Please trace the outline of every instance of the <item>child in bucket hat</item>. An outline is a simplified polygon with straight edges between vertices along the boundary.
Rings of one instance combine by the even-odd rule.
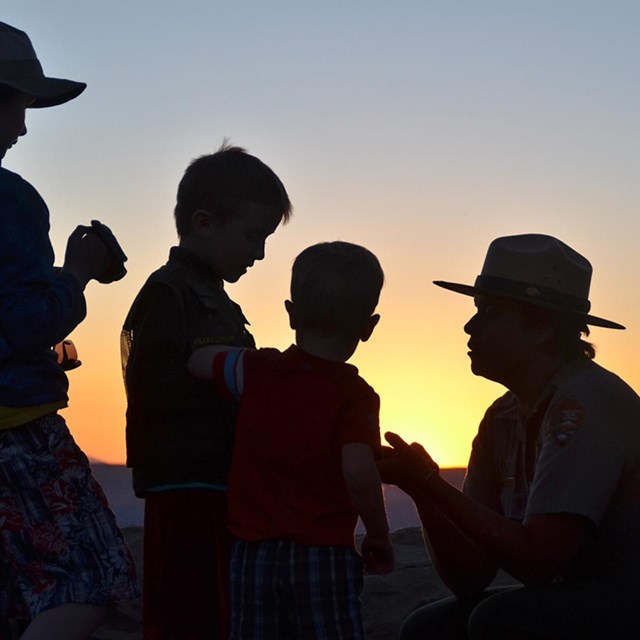
[[[0,84],[28,95],[33,99],[30,107],[48,107],[58,105],[73,99],[82,93],[86,87],[86,83],[63,79],[46,77],[29,38],[26,33],[0,21]]]
[[[92,476],[87,458],[75,443],[58,411],[67,405],[68,380],[52,346],[63,340],[86,316],[84,289],[90,280],[103,278],[113,264],[112,251],[91,227],[79,226],[69,237],[62,269],[53,268],[54,252],[48,236],[49,210],[37,191],[18,175],[0,166],[0,523],[0,615],[3,619],[2,638],[9,637],[9,627],[25,628],[24,639],[88,638],[112,605],[138,597],[133,561],[100,487]],[[50,107],[69,101],[84,91],[85,83],[45,76],[27,34],[9,25],[0,22],[0,159],[26,131],[25,114],[26,107]]]

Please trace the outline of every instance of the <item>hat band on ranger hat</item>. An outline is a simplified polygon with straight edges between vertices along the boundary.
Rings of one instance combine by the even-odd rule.
[[[569,311],[574,311],[578,313],[588,313],[591,306],[589,301],[545,287],[536,284],[520,282],[503,278],[492,276],[478,275],[475,281],[475,288],[494,291],[496,295],[501,293],[505,295],[528,299],[533,303],[544,303],[565,308]]]

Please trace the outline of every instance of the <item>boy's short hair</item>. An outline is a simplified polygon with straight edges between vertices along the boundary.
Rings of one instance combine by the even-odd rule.
[[[291,217],[292,207],[284,185],[275,173],[259,159],[247,153],[245,149],[230,145],[225,142],[215,153],[204,155],[192,161],[186,170],[178,186],[177,201],[174,211],[178,236],[182,238],[190,232],[193,213],[201,209],[231,214],[242,204],[253,203],[263,205],[280,213],[285,223]]]
[[[291,299],[295,306],[297,322],[301,328],[315,328],[328,332],[351,334],[358,331],[375,310],[384,281],[384,273],[376,256],[366,248],[349,242],[336,241],[321,243],[308,247],[295,259],[292,270]]]

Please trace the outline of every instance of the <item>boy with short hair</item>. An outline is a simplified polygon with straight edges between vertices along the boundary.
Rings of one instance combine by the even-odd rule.
[[[54,269],[54,254],[49,237],[49,209],[34,187],[12,171],[0,167],[0,523],[0,618],[11,619],[13,626],[26,626],[22,639],[77,640],[88,637],[113,605],[138,597],[134,563],[100,486],[93,477],[87,458],[74,441],[59,411],[68,405],[68,380],[52,346],[65,338],[86,317],[85,287],[93,279],[106,283],[118,278],[103,277],[113,264],[110,250],[92,227],[78,226],[68,239],[62,269]],[[0,22],[0,160],[25,132],[25,109],[57,106],[77,97],[87,86],[83,83],[45,76],[27,33]],[[14,631],[2,627],[0,635],[7,637]]]
[[[168,262],[150,276],[133,303],[122,330],[123,364],[128,397],[127,420],[127,465],[133,468],[134,493],[145,500],[143,607],[144,640],[226,638],[228,611],[228,569],[230,538],[226,528],[226,482],[231,459],[235,409],[187,374],[186,362],[194,349],[209,344],[255,347],[240,307],[227,296],[222,282],[236,282],[254,262],[264,258],[265,241],[291,214],[291,204],[282,182],[269,167],[240,148],[225,144],[215,153],[198,158],[189,165],[178,187],[175,216],[180,245],[171,249]]]
[[[234,454],[229,481],[229,529],[236,538],[231,562],[231,639],[267,638],[330,639],[339,638],[364,639],[359,597],[362,586],[362,563],[354,548],[354,531],[359,514],[367,530],[362,545],[364,567],[370,574],[391,572],[394,563],[376,458],[380,454],[379,397],[347,362],[360,341],[368,340],[380,317],[374,313],[384,278],[378,259],[365,248],[341,241],[314,245],[301,253],[293,264],[291,298],[285,304],[297,342],[283,353],[275,349],[240,350],[206,347],[195,352],[188,361],[191,374],[201,379],[213,379],[216,389],[240,400]]]

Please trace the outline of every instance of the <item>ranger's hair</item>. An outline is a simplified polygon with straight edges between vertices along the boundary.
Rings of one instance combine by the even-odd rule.
[[[546,345],[553,353],[561,353],[567,362],[578,358],[595,359],[596,351],[593,344],[583,339],[583,336],[588,337],[590,333],[589,327],[580,316],[569,313],[524,303],[525,310],[523,314],[526,323],[537,324],[544,322],[550,323],[554,328],[554,333]]]

